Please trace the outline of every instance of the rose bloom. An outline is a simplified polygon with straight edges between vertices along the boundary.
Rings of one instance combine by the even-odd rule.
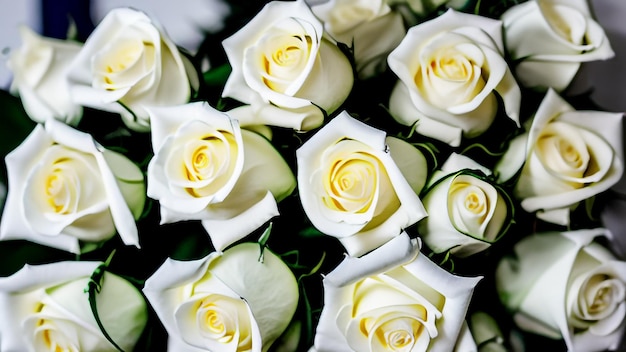
[[[539,0],[525,2],[512,7],[502,15],[506,48],[512,60],[516,61],[513,71],[522,86],[545,90],[548,86],[559,92],[567,88],[583,62],[610,59],[615,55],[601,25],[594,20],[587,0]]]
[[[25,141],[6,157],[9,190],[0,225],[0,240],[23,239],[75,253],[81,253],[80,240],[86,244],[93,244],[109,239],[118,232],[125,244],[138,246],[138,233],[135,221],[141,214],[145,200],[145,185],[142,172],[133,162],[120,154],[103,148],[90,135],[72,128],[54,119],[49,119],[45,125],[37,125]]]
[[[496,274],[496,286],[501,300],[513,314],[515,323],[524,330],[556,339],[564,339],[569,351],[596,351],[615,350],[625,333],[626,301],[626,262],[618,260],[604,247],[593,241],[596,236],[610,235],[604,228],[563,232],[551,232],[534,234],[525,238],[514,246],[515,256],[504,257],[497,267]]]
[[[383,0],[374,0],[365,2],[353,0],[333,0],[315,5],[311,9],[315,15],[323,21],[325,30],[335,39],[353,48],[354,52],[354,57],[359,78],[364,79],[371,77],[385,70],[387,55],[398,45],[405,35],[406,31],[401,14],[392,10]]]
[[[119,113],[128,127],[136,131],[150,131],[150,122],[145,106],[165,106],[182,104],[189,101],[193,88],[197,88],[198,84],[197,74],[190,61],[180,53],[178,49],[161,28],[144,13],[128,8],[118,8],[112,10],[106,15],[87,39],[80,52],[71,64],[69,80],[73,100],[80,104],[102,110]]]
[[[475,286],[481,278],[458,277],[439,267],[420,252],[417,240],[410,240],[407,234],[403,233],[377,249],[359,258],[348,257],[323,279],[324,291],[324,305],[315,334],[315,350],[321,352],[357,351],[361,352],[374,351],[452,351],[465,322],[465,315]]]
[[[517,176],[514,195],[522,200],[521,205],[527,212],[536,212],[539,217],[547,221],[564,225],[569,223],[569,211],[580,202],[608,189],[619,181],[623,173],[622,114],[597,111],[577,111],[554,91],[550,89],[545,96],[533,118],[527,132],[512,140],[506,153],[496,167],[501,181],[505,181]]]
[[[491,172],[467,157],[453,153],[440,169],[434,173],[422,197],[423,205],[429,215],[418,223],[419,235],[434,253],[440,253],[448,251],[456,257],[466,257],[487,249],[504,235],[512,220],[513,205],[505,191],[487,177]]]
[[[295,188],[295,176],[283,158],[267,139],[253,132],[241,129],[238,121],[204,103],[199,102],[178,106],[149,109],[152,123],[152,143],[154,155],[148,166],[148,196],[159,201],[161,208],[161,224],[187,220],[200,220],[208,232],[216,249],[220,250],[253,231],[272,217],[278,215],[277,202],[288,196]]]
[[[37,122],[43,123],[50,118],[55,118],[71,125],[77,125],[82,116],[82,107],[71,100],[67,78],[67,73],[71,62],[83,46],[77,42],[54,39],[40,36],[29,28],[22,26],[20,30],[22,46],[11,52],[7,62],[7,66],[13,74],[10,90],[13,94],[19,95],[27,115]]]
[[[180,352],[189,351],[266,351],[288,326],[297,307],[299,296],[298,286],[294,275],[278,256],[266,248],[261,252],[261,246],[257,243],[242,243],[228,249],[222,253],[214,252],[199,260],[185,261],[167,260],[146,282],[143,290],[169,334],[168,350]]]
[[[11,276],[0,278],[0,350],[7,352],[40,351],[119,351],[107,339],[100,329],[90,306],[88,293],[84,291],[90,282],[91,275],[101,263],[97,262],[59,262],[50,264],[31,266],[27,265]],[[112,273],[105,272],[96,295],[98,317],[108,335],[121,348],[126,351],[131,351],[141,335],[148,320],[147,304],[139,291],[127,281]]]
[[[420,134],[440,140],[453,146],[459,146],[463,137],[470,138],[478,136],[490,127],[498,111],[498,94],[502,99],[506,115],[518,124],[521,92],[503,56],[503,45],[501,35],[501,22],[480,16],[463,13],[450,9],[446,13],[410,28],[406,36],[388,58],[389,66],[399,79],[390,96],[389,107],[391,114],[399,123],[409,126],[415,125],[416,131]]]
[[[324,120],[324,115],[333,113],[344,101],[351,91],[354,79],[351,65],[345,54],[324,33],[322,23],[317,19],[303,0],[296,1],[270,1],[260,12],[235,34],[223,41],[223,46],[226,52],[232,71],[224,87],[223,96],[235,99],[247,105],[233,110],[242,126],[253,125],[268,125],[292,128],[296,130],[309,130],[320,126]]]
[[[359,256],[381,245],[401,233],[403,229],[415,223],[426,215],[418,195],[425,183],[428,170],[426,160],[419,150],[408,143],[397,138],[387,136],[384,131],[378,130],[355,119],[344,111],[322,128],[297,150],[298,178],[299,193],[304,211],[314,226],[323,233],[338,238],[351,256]]]

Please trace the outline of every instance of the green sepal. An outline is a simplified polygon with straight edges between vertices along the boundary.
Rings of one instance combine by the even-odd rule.
[[[100,330],[105,338],[119,351],[124,352],[122,348],[118,346],[107,332],[99,317],[96,298],[98,293],[101,291],[102,283],[105,273],[110,262],[115,253],[114,249],[105,262],[99,265],[93,272],[85,289],[85,293],[88,293],[89,304],[95,320]]]

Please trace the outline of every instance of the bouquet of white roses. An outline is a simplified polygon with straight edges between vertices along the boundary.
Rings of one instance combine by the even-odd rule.
[[[615,248],[617,232],[603,220],[617,194],[611,190],[623,175],[622,113],[605,112],[585,93],[573,94],[570,88],[584,62],[610,59],[615,53],[586,0],[471,1],[313,0],[247,2],[231,0],[223,24],[206,33],[204,43],[193,52],[174,43],[158,20],[135,8],[112,9],[83,39],[46,37],[22,27],[22,46],[11,49],[7,64],[14,76],[9,89],[0,93],[4,127],[0,144],[6,166],[2,181],[7,188],[0,226],[0,351],[520,351],[537,349],[584,351],[618,350],[626,333],[626,263]]]

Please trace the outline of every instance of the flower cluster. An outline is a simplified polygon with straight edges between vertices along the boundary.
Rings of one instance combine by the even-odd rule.
[[[626,330],[626,264],[610,244],[617,234],[601,220],[623,171],[622,114],[603,111],[585,95],[572,95],[568,90],[584,62],[610,59],[615,53],[586,0],[471,1],[297,0],[245,4],[232,1],[222,27],[206,34],[205,43],[193,54],[173,42],[157,21],[138,9],[122,8],[111,10],[83,41],[47,38],[23,27],[21,47],[12,49],[7,63],[14,76],[9,90],[0,96],[10,128],[3,132],[7,193],[0,224],[0,351],[484,351],[531,350],[540,346],[556,350],[599,351],[618,349]]]

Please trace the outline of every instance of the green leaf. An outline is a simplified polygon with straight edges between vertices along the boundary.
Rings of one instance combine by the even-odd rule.
[[[327,236],[315,228],[313,227],[307,227],[303,229],[298,233],[298,235],[307,238],[314,238],[318,237]]]
[[[227,63],[211,69],[203,74],[203,78],[206,85],[212,87],[219,86],[223,86],[227,80],[231,72],[231,66]]]
[[[2,129],[0,129],[0,152],[4,158],[7,154],[18,146],[30,133],[35,128],[36,124],[27,114],[24,109],[20,99],[12,95],[8,92],[4,90],[0,90],[0,105],[2,113]]]

